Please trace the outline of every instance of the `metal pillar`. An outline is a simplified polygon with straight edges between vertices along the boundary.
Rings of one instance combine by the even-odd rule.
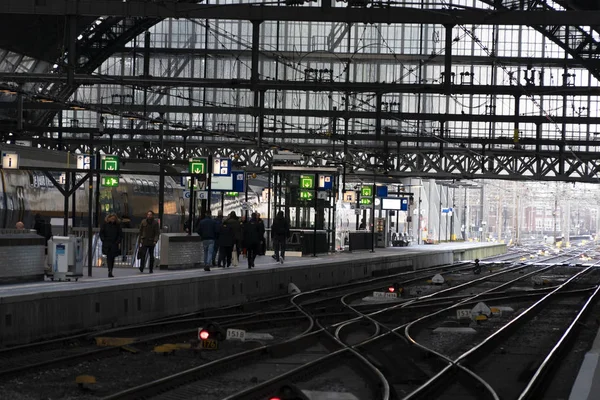
[[[450,95],[451,93],[452,77],[452,48],[453,40],[452,33],[453,25],[444,25],[445,31],[445,54],[444,59],[445,63],[444,80],[444,90],[445,94]]]
[[[69,39],[68,43],[67,70],[67,86],[74,86],[75,82],[74,78],[75,74],[77,57],[77,38],[78,34],[77,27],[77,16],[74,15],[70,15],[67,17],[68,21],[68,31]]]
[[[159,136],[160,140],[160,148],[161,158],[159,164],[159,200],[158,209],[160,229],[162,230],[164,223],[163,219],[164,213],[164,193],[165,181],[164,158],[164,123],[161,123]],[[161,120],[164,120],[163,114],[161,114]]]
[[[69,208],[69,197],[68,192],[71,188],[71,173],[66,170],[65,177],[65,182],[64,189],[66,193],[64,195],[64,211],[63,232],[63,236],[68,236],[68,230]]]

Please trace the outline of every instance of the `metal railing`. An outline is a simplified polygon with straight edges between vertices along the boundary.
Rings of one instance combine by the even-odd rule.
[[[115,260],[115,267],[138,268],[140,262],[137,258],[139,237],[139,229],[131,228],[133,229],[123,229],[123,239],[121,245],[121,254]],[[106,265],[106,257],[102,253],[102,241],[99,236],[100,228],[93,228],[93,241],[92,254],[93,266],[100,267]],[[71,234],[83,238],[85,256],[84,260],[87,264],[87,246],[88,228],[82,227],[75,227],[71,229]],[[158,261],[160,258],[160,238],[154,250],[155,262],[155,266],[159,265]]]

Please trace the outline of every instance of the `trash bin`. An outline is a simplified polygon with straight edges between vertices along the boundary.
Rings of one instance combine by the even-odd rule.
[[[52,280],[69,280],[74,279],[77,281],[79,277],[83,276],[83,257],[82,238],[74,236],[55,236],[48,241],[48,256],[47,260],[50,265],[50,273],[48,274]]]

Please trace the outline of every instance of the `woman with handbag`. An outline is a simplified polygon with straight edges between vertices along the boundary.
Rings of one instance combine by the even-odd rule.
[[[110,278],[114,277],[112,273],[115,259],[120,253],[121,242],[123,235],[119,220],[116,215],[117,214],[112,213],[107,216],[103,225],[100,231],[100,238],[102,242],[102,253],[107,256],[108,274]]]

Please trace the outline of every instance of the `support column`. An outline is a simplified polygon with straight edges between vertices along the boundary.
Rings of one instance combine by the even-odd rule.
[[[381,139],[381,127],[382,101],[382,97],[381,93],[377,93],[376,96],[376,111],[375,132],[375,137],[376,141],[382,140]]]
[[[63,232],[63,236],[68,236],[68,230],[69,208],[69,197],[68,192],[71,188],[71,174],[69,171],[65,171],[65,183],[64,188],[65,192],[64,199],[64,211]]]
[[[452,85],[452,78],[451,80],[452,72],[452,45],[453,41],[452,34],[453,25],[444,25],[445,31],[445,55],[444,59],[445,63],[444,80],[444,92],[446,95],[450,95],[452,91],[451,87]]]
[[[150,57],[151,37],[150,32],[145,32],[144,39],[144,50],[143,61],[144,59],[143,68],[143,75],[145,79],[149,78],[150,74]],[[144,117],[147,117],[148,113],[147,114],[148,94],[148,88],[145,84],[143,91],[143,113]]]
[[[68,53],[67,60],[68,65],[67,68],[67,86],[75,86],[74,74],[75,75],[77,55],[77,15],[70,15],[67,17],[68,23],[68,31],[69,39],[67,49]]]
[[[159,172],[159,200],[158,209],[160,229],[162,230],[164,223],[163,219],[164,213],[164,194],[165,182],[164,159],[164,123],[161,123],[160,128],[159,138],[160,142],[160,149]],[[161,120],[164,120],[164,117],[161,113]]]
[[[255,117],[259,119],[257,133],[255,137],[258,147],[260,148],[262,136],[263,117],[264,109],[264,92],[258,92],[257,85],[259,81],[259,56],[260,34],[260,29],[261,21],[252,21],[251,64],[251,85],[254,96],[254,101]]]

